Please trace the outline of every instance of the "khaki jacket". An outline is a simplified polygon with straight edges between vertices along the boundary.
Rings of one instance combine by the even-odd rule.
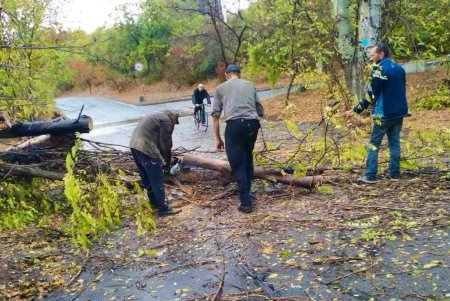
[[[164,113],[154,113],[144,117],[137,125],[132,134],[130,141],[130,147],[158,160],[162,167],[164,160],[168,165],[171,161],[172,135],[174,129],[174,124],[170,119],[168,115]]]

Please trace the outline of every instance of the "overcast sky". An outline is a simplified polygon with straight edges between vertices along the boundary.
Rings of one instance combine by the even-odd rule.
[[[64,28],[69,29],[81,29],[91,34],[97,27],[108,26],[114,24],[114,15],[115,7],[122,4],[129,3],[137,7],[141,0],[58,0],[57,4],[59,7],[59,20],[63,25]],[[235,10],[239,7],[246,7],[249,0],[222,0],[223,4],[227,9],[231,8]]]
[[[59,23],[60,21],[65,29],[81,29],[91,34],[96,28],[114,24],[114,15],[115,7],[122,4],[129,3],[135,6],[141,1],[139,0],[65,0],[60,0],[56,3],[59,7]]]

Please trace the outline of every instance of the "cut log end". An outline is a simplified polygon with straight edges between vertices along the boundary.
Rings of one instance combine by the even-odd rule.
[[[12,126],[12,122],[7,112],[5,111],[0,111],[0,122],[2,122],[8,127],[6,128],[11,128]]]
[[[89,131],[92,131],[94,127],[93,120],[92,118],[87,116],[88,118],[87,125],[87,129],[88,127]]]

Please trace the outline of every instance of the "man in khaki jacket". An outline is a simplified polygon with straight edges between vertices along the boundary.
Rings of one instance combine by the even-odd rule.
[[[130,146],[131,152],[139,172],[143,186],[147,189],[147,194],[152,208],[157,209],[160,216],[165,216],[179,213],[182,210],[170,208],[166,203],[163,181],[164,177],[163,167],[168,168],[171,161],[172,135],[175,124],[179,124],[178,117],[180,116],[174,111],[168,110],[163,112],[155,113],[148,115],[141,120],[133,131],[130,141]]]

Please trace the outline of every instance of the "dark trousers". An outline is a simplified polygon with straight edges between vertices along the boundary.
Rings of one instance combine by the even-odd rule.
[[[156,159],[145,154],[135,149],[131,148],[131,152],[138,169],[142,182],[142,186],[147,190],[147,194],[152,207],[156,208],[160,210],[166,210],[168,207],[165,202],[165,195],[163,183],[164,176],[162,168],[159,163]]]
[[[259,120],[234,119],[227,122],[225,133],[225,147],[229,163],[230,163],[232,174],[237,183],[241,205],[246,206],[251,206],[252,204],[250,192],[251,192],[251,183],[254,171],[253,166],[253,151],[260,125]]]
[[[368,148],[368,154],[366,164],[366,177],[371,180],[375,180],[378,170],[378,153],[383,138],[385,134],[387,135],[390,155],[389,168],[389,173],[392,178],[398,178],[400,175],[400,134],[403,122],[403,118],[377,123],[375,120],[371,135],[370,144]]]

